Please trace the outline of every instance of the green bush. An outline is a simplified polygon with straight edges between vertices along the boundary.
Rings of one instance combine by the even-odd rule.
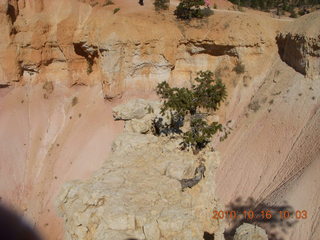
[[[205,111],[217,110],[220,106],[221,102],[225,100],[227,95],[225,86],[222,82],[220,78],[213,79],[214,74],[210,71],[200,71],[195,79],[195,83],[190,89],[186,88],[171,88],[167,82],[159,83],[157,87],[157,93],[164,101],[161,111],[163,115],[166,111],[170,112],[173,119],[184,120],[187,115],[190,116],[190,130],[185,132],[178,131],[183,124],[169,124],[172,126],[174,125],[180,128],[173,131],[166,131],[169,132],[180,132],[182,135],[182,140],[181,144],[183,148],[190,147],[197,152],[199,150],[205,147],[209,142],[211,137],[219,131],[225,134],[224,139],[228,133],[224,127],[216,121],[209,124],[206,118],[208,114],[202,112]]]
[[[114,5],[113,4],[115,3],[111,0],[106,0],[102,6]]]
[[[115,8],[113,12],[113,14],[116,14],[119,10],[120,12],[120,8]]]
[[[205,5],[205,4],[204,0],[181,0],[181,1],[174,12],[174,13],[178,19],[188,20],[194,18],[203,18],[204,16],[204,15],[200,7]]]
[[[209,8],[205,8],[200,10],[203,17],[208,17],[214,14],[213,10],[212,10]]]
[[[237,74],[241,74],[245,72],[245,65],[240,62],[237,62],[236,66],[233,68],[233,72],[234,70]]]
[[[298,15],[293,8],[290,12],[290,16],[289,17],[293,18],[297,18],[298,16]]]
[[[156,11],[165,10],[169,9],[170,0],[155,0],[154,3],[155,9]]]

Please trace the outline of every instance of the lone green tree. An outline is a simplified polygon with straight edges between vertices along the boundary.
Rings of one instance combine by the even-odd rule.
[[[195,80],[195,82],[190,89],[186,88],[177,88],[175,87],[171,88],[167,82],[159,83],[157,87],[157,93],[164,101],[161,110],[162,115],[167,111],[170,112],[172,121],[177,120],[184,120],[186,116],[190,116],[189,125],[189,130],[185,132],[179,131],[173,131],[178,132],[182,135],[182,141],[181,143],[183,148],[190,147],[196,152],[197,152],[203,148],[210,142],[210,138],[219,131],[219,132],[223,132],[223,137],[219,140],[223,140],[227,135],[230,132],[218,122],[208,122],[207,117],[209,115],[208,111],[215,111],[219,109],[221,102],[225,100],[227,95],[226,88],[219,77],[214,78],[214,74],[210,71],[199,71]],[[183,125],[171,123],[169,127],[176,126],[180,127]]]

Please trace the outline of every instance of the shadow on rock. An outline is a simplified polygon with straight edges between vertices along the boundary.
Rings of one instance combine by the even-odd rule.
[[[237,228],[244,223],[249,223],[260,227],[266,230],[269,240],[284,240],[284,236],[288,233],[288,229],[292,227],[297,221],[295,218],[295,213],[294,209],[290,205],[286,204],[279,206],[275,206],[255,201],[252,197],[244,200],[240,197],[234,201],[229,203],[226,208],[228,215],[226,218],[229,223],[230,228],[227,229],[224,234],[226,240],[232,240]],[[233,217],[235,213],[237,217]]]

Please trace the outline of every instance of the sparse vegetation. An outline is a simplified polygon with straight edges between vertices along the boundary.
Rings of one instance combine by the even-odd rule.
[[[72,100],[71,105],[74,106],[78,103],[78,96],[77,98],[76,96],[72,98]]]
[[[237,63],[233,69],[233,71],[234,71],[238,74],[243,74],[245,71],[245,65],[240,62],[237,62]]]
[[[91,7],[93,7],[99,4],[98,3],[96,0],[95,2],[91,2],[89,3]]]
[[[116,14],[119,10],[120,12],[120,8],[116,8],[113,10],[113,14]]]
[[[90,75],[88,74],[92,73],[93,69],[93,61],[88,61],[87,59],[87,74]]]
[[[106,0],[104,4],[101,6],[105,6],[112,5],[115,3],[111,0]]]
[[[224,23],[223,28],[226,29],[231,25],[227,22],[228,23]]]
[[[201,8],[201,6],[204,6],[205,4],[204,0],[181,0],[181,1],[174,12],[177,18],[185,20],[189,20],[193,18],[203,18],[204,16],[204,14]]]
[[[210,71],[200,71],[195,79],[196,84],[192,85],[191,89],[185,88],[171,88],[167,82],[160,83],[157,87],[157,93],[164,101],[161,111],[163,115],[169,111],[171,116],[171,124],[166,127],[178,128],[168,132],[174,132],[182,135],[182,140],[181,144],[183,149],[190,147],[196,152],[205,147],[209,142],[211,137],[218,132],[221,132],[225,135],[219,140],[223,140],[229,134],[229,130],[217,122],[211,122],[209,123],[207,119],[208,113],[203,111],[217,111],[221,103],[225,100],[227,95],[225,86],[222,82],[220,78],[213,79],[214,74]],[[187,116],[189,119],[189,130],[185,132],[181,132],[180,128],[183,124]]]
[[[51,94],[52,93],[54,89],[54,85],[53,84],[51,81],[48,81],[44,83],[43,88],[46,92],[47,94]]]
[[[281,1],[277,0],[268,0],[264,1],[260,0],[230,0],[231,3],[237,4],[239,8],[242,7],[249,7],[260,10],[265,11],[275,10],[276,14],[280,16],[284,14],[284,12],[289,12],[291,17],[296,17],[298,16],[295,11],[294,9],[296,8],[300,9],[299,11],[299,15],[303,15],[309,12],[308,8],[320,4],[319,0],[282,0]]]
[[[208,7],[200,10],[203,16],[204,17],[208,17],[214,14],[214,12]]]
[[[148,111],[148,114],[154,113],[154,112],[153,108],[149,105],[146,110]]]
[[[249,107],[248,105],[249,109],[255,112],[257,112],[260,108],[261,107],[258,100],[254,100],[256,101],[252,101],[249,105]]]
[[[167,10],[169,9],[170,0],[155,0],[154,3],[155,9],[156,11]]]
[[[297,18],[298,16],[298,15],[294,9],[293,8],[290,12],[290,17],[293,18]]]

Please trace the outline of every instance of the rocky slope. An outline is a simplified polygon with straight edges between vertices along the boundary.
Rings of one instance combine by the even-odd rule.
[[[156,137],[150,131],[152,125],[150,119],[154,118],[159,109],[159,104],[143,101],[129,102],[130,108],[123,106],[117,107],[116,116],[125,116],[126,125],[137,126],[127,130],[115,140],[112,146],[112,154],[104,163],[101,169],[95,173],[93,177],[84,181],[77,181],[67,184],[59,197],[58,205],[65,222],[66,232],[66,239],[155,239],[202,239],[205,232],[209,234],[216,233],[215,239],[222,239],[223,229],[217,220],[212,220],[212,210],[218,206],[214,192],[214,172],[218,165],[219,161],[217,153],[210,151],[209,147],[197,155],[187,151],[181,151],[179,143],[181,139],[172,137]],[[194,187],[182,190],[179,180],[194,178],[194,171],[200,164],[204,164],[206,168],[204,173],[205,177]],[[140,128],[142,122],[146,127],[147,133],[143,134],[144,130]],[[145,110],[150,109],[149,115]]]
[[[319,98],[320,88],[318,48],[313,44],[318,42],[320,31],[313,25],[319,22],[320,18],[319,11],[299,19],[288,25],[282,33],[277,36],[278,41],[284,36],[290,40],[282,42],[279,47],[280,57],[276,56],[272,67],[252,96],[247,108],[235,124],[234,130],[230,137],[218,147],[221,153],[223,161],[217,175],[217,194],[224,199],[224,202],[229,202],[238,197],[245,199],[249,197],[277,205],[290,204],[295,210],[305,210],[309,213],[307,219],[297,221],[295,226],[286,230],[285,239],[319,239],[319,227],[317,223],[319,218],[319,180],[315,169],[319,169],[319,141]],[[293,63],[302,63],[306,74],[298,74]],[[286,55],[286,59],[281,60],[282,49]],[[225,186],[231,187],[226,192]],[[231,113],[227,118],[235,116]],[[301,37],[305,41],[300,41]]]
[[[293,21],[273,19],[266,15],[228,11],[218,11],[208,19],[186,23],[175,20],[171,11],[155,15],[151,1],[140,7],[134,1],[114,0],[114,5],[104,5],[104,1],[54,1],[38,0],[22,1],[10,0],[0,2],[0,130],[1,134],[0,189],[2,200],[15,206],[34,222],[48,239],[63,239],[62,221],[57,217],[53,204],[55,198],[62,184],[68,180],[88,177],[99,168],[109,154],[112,141],[123,129],[123,123],[113,121],[111,111],[112,107],[134,96],[154,98],[154,85],[163,80],[168,80],[172,85],[189,86],[197,70],[209,69],[218,73],[227,85],[229,96],[218,115],[222,121],[232,120],[231,125],[234,129],[228,140],[217,146],[223,159],[216,178],[217,194],[225,204],[240,196],[245,197],[250,196],[276,204],[285,199],[297,209],[307,209],[311,215],[307,220],[298,222],[287,237],[298,240],[319,238],[319,232],[317,207],[319,203],[319,184],[316,171],[319,167],[319,127],[319,68],[318,39],[319,11]],[[243,63],[246,71],[238,74],[233,70],[237,63]],[[113,10],[118,7],[120,11],[114,14]]]

